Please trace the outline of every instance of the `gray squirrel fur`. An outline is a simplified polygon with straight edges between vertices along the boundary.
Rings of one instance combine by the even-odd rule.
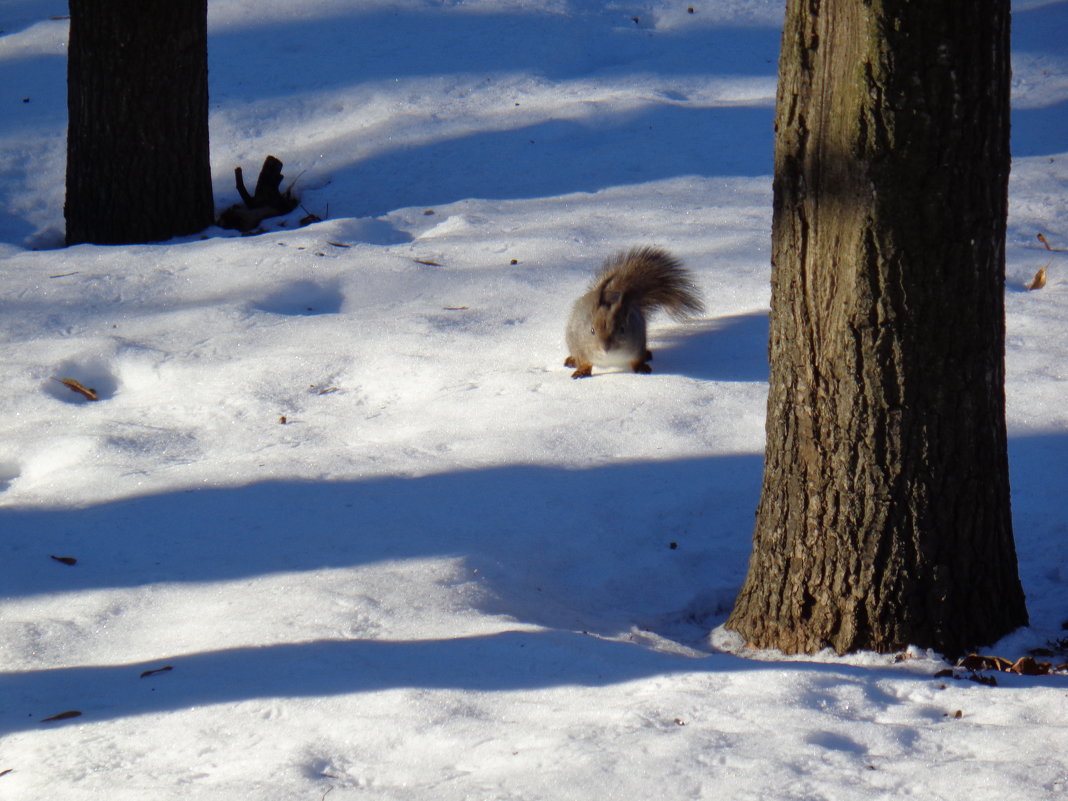
[[[649,373],[652,356],[646,345],[646,315],[657,309],[662,309],[675,319],[685,319],[703,311],[703,303],[689,273],[678,260],[664,250],[652,247],[641,247],[618,253],[606,260],[587,292],[575,302],[565,331],[569,355],[564,364],[575,369],[572,378],[590,377],[593,367],[626,367],[637,373]]]

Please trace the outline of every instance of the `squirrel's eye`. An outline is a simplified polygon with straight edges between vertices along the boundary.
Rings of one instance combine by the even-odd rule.
[[[596,335],[596,331],[595,327],[591,326],[590,330],[590,334],[592,335]]]

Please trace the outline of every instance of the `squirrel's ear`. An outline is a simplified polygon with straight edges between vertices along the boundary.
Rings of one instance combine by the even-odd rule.
[[[604,306],[615,306],[621,304],[623,293],[617,290],[607,290],[606,288],[602,288],[599,294],[599,305]]]

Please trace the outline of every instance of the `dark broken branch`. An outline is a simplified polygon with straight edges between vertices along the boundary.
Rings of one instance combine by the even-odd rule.
[[[267,206],[282,207],[288,204],[290,211],[298,204],[287,195],[283,195],[280,190],[281,183],[284,177],[281,171],[283,166],[281,161],[272,155],[268,155],[262,165],[253,199],[254,207],[263,207]]]
[[[253,197],[249,194],[244,184],[242,167],[239,166],[234,169],[236,186],[240,196],[248,208],[254,208],[255,206]]]
[[[291,189],[283,193],[280,188],[283,178],[281,161],[272,155],[268,155],[263,164],[257,181],[255,193],[250,196],[244,182],[241,166],[235,168],[235,183],[244,205],[238,204],[226,209],[220,217],[218,223],[221,227],[245,231],[250,231],[259,225],[265,218],[286,215],[297,206],[299,201],[292,196]]]

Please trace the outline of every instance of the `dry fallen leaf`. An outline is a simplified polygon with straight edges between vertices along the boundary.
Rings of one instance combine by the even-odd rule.
[[[144,678],[163,673],[173,670],[173,666],[165,666],[160,668],[147,670],[140,674],[140,678]]]
[[[50,555],[51,559],[69,566],[77,565],[77,559],[73,557],[66,556],[62,556]]]
[[[56,378],[56,380],[63,384],[73,391],[82,395],[91,401],[98,401],[99,397],[94,389],[86,387],[80,382],[75,379],[69,378]]]
[[[1044,288],[1046,284],[1047,268],[1051,265],[1047,264],[1037,272],[1033,279],[1026,287],[1027,290],[1032,291]]]
[[[983,670],[993,670],[1005,672],[1011,669],[1012,663],[1008,660],[997,656],[987,655],[970,654],[959,661],[957,666],[974,671]]]
[[[1018,674],[1030,676],[1047,675],[1051,672],[1053,668],[1052,664],[1045,662],[1039,662],[1028,655],[1017,660],[1011,667],[1011,671]]]
[[[1012,662],[1005,658],[989,655],[970,654],[958,661],[958,667],[970,670],[974,672],[986,670],[990,671],[1009,672],[1029,676],[1040,676],[1058,673],[1067,666],[1055,666],[1049,662],[1039,662],[1031,656],[1024,656]],[[992,677],[979,677],[974,675],[968,678],[985,683],[995,684]]]

